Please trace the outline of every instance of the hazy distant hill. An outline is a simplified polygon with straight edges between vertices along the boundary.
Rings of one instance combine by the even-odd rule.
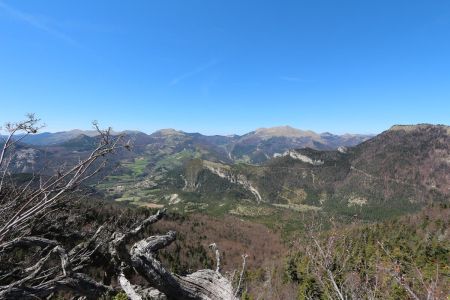
[[[22,139],[22,142],[32,145],[37,145],[41,146],[48,145],[55,145],[63,143],[76,138],[82,135],[93,137],[97,136],[98,132],[94,130],[84,130],[74,129],[74,130],[58,132],[54,133],[46,132],[30,135],[28,135]],[[16,137],[22,137],[20,134]],[[113,134],[119,134],[114,132]]]
[[[235,158],[245,162],[258,163],[263,162],[277,154],[281,154],[287,150],[297,148],[304,148],[308,147],[313,149],[322,150],[331,150],[336,149],[341,146],[354,146],[372,137],[372,135],[360,135],[356,134],[336,135],[329,133],[325,133],[319,134],[312,131],[305,131],[286,126],[281,127],[261,128],[240,137],[231,145],[231,155]]]
[[[159,154],[154,151],[160,149],[171,154],[187,149],[200,152],[203,158],[227,162],[240,161],[252,163],[261,163],[271,158],[277,153],[281,153],[289,149],[308,147],[316,149],[336,149],[341,146],[353,146],[370,138],[372,135],[335,135],[328,133],[318,134],[311,131],[304,131],[287,126],[282,127],[262,128],[241,136],[236,135],[228,136],[222,136],[218,135],[208,136],[197,133],[188,133],[171,129],[161,129],[149,135],[142,132],[134,131],[114,132],[115,135],[122,134],[133,140],[139,151],[150,150],[150,154]],[[87,141],[81,142],[81,136],[92,137],[98,136],[96,131],[71,130],[63,132],[51,133],[46,132],[25,137],[21,142],[35,146],[69,146],[73,149],[78,143],[84,150]]]

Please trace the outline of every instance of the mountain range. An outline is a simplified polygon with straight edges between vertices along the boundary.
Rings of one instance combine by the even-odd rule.
[[[209,136],[198,133],[189,133],[172,129],[165,129],[159,130],[149,135],[138,131],[111,132],[114,136],[121,134],[131,138],[137,147],[144,145],[169,145],[188,148],[196,147],[214,152],[218,159],[229,162],[234,161],[253,163],[261,163],[277,154],[293,148],[303,148],[308,147],[320,150],[329,150],[356,145],[368,139],[374,135],[351,134],[335,135],[327,132],[319,134],[312,131],[306,131],[293,128],[289,126],[281,126],[269,128],[260,128],[243,135],[230,135],[226,136],[216,135]],[[87,145],[90,141],[94,141],[99,132],[92,130],[80,130],[74,130],[52,133],[46,132],[23,137],[22,142],[29,145],[42,147],[47,146],[66,146]]]
[[[266,207],[266,212],[272,209],[284,209],[296,211],[319,210],[368,219],[376,219],[416,210],[432,202],[449,202],[450,190],[450,126],[421,124],[417,125],[397,125],[376,136],[360,135],[337,135],[298,130],[288,126],[259,129],[240,136],[207,136],[197,133],[188,133],[171,129],[159,130],[149,135],[136,131],[124,132],[125,137],[133,141],[133,151],[120,152],[114,157],[117,167],[108,169],[109,175],[94,186],[112,200],[157,207],[165,206],[178,211],[219,210],[225,213],[248,214],[246,207]],[[37,134],[25,138],[18,151],[18,157],[13,164],[17,172],[30,172],[66,161],[74,161],[94,148],[98,140],[95,132],[75,131]]]

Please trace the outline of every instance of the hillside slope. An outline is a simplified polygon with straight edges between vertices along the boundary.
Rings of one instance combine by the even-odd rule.
[[[342,148],[338,151],[320,151],[307,148],[288,151],[262,165],[235,164],[231,165],[208,162],[204,160],[197,164],[195,173],[190,165],[185,165],[183,176],[192,192],[203,193],[199,190],[212,190],[205,187],[208,183],[215,184],[213,180],[205,180],[205,172],[209,174],[209,178],[220,177],[241,190],[247,190],[244,199],[250,199],[256,203],[263,202],[295,209],[314,207],[351,216],[355,215],[367,218],[379,218],[416,210],[431,201],[449,201],[450,193],[450,144],[449,127],[445,126],[421,125],[412,127],[397,126],[357,146],[349,148]],[[215,190],[220,191],[221,186],[215,186]],[[204,178],[200,180],[199,174]]]

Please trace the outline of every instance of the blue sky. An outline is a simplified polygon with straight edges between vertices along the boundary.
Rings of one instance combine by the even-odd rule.
[[[89,128],[93,119],[117,129],[138,129],[149,132],[162,128],[174,128],[211,134],[245,133],[259,127],[286,125],[323,132],[377,133],[399,123],[404,124],[424,122],[450,124],[450,0],[386,0],[366,1],[328,0],[268,1],[219,0],[65,1],[16,1],[0,0],[0,122],[20,119],[26,112],[35,112],[47,125],[46,131],[55,131],[76,128]]]

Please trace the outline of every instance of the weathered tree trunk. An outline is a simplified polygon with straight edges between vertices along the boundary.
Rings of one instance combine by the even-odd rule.
[[[223,299],[230,300],[237,299],[231,283],[228,279],[221,275],[219,271],[219,260],[217,270],[200,270],[186,276],[182,276],[169,272],[156,257],[157,251],[171,244],[176,238],[176,233],[171,231],[164,235],[151,236],[134,243],[129,251],[126,246],[148,226],[156,222],[162,218],[164,211],[159,211],[158,213],[149,217],[133,230],[125,233],[115,232],[107,239],[101,239],[99,234],[104,227],[100,227],[91,239],[76,246],[68,253],[58,242],[38,237],[23,237],[0,245],[0,254],[10,251],[14,248],[38,247],[42,249],[42,258],[32,267],[22,270],[23,274],[22,279],[0,287],[0,299],[31,299],[42,298],[61,290],[69,290],[78,295],[83,295],[90,299],[95,299],[104,294],[115,294],[118,289],[98,282],[81,272],[82,268],[88,265],[93,254],[103,251],[102,255],[111,259],[111,269],[122,289],[131,300],[152,299],[184,299],[215,300]],[[125,270],[133,269],[148,282],[148,286],[134,286],[126,277]],[[58,268],[44,268],[52,255],[57,255],[61,262]]]
[[[186,276],[178,276],[167,271],[155,257],[155,252],[160,249],[168,245],[175,240],[175,232],[170,232],[165,235],[147,238],[135,243],[131,250],[131,259],[132,265],[138,273],[152,283],[153,286],[165,294],[170,298],[177,299],[212,299],[216,300],[221,299],[235,299],[232,286],[228,279],[222,276],[219,272],[207,269],[198,271]]]

